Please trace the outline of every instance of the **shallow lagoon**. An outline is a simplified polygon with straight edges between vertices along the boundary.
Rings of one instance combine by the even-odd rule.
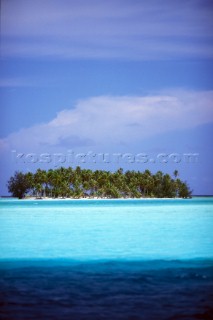
[[[0,221],[1,283],[2,293],[0,314],[2,319],[146,319],[211,319],[213,292],[213,198],[195,198],[190,200],[172,199],[108,200],[22,200],[0,200]]]
[[[1,259],[65,258],[85,260],[102,259],[123,259],[127,260],[142,259],[181,259],[204,258],[213,258],[213,198],[202,199],[197,198],[190,200],[173,199],[122,200],[58,200],[48,201],[42,200],[32,201],[28,200],[0,201],[0,222],[1,230],[0,241]]]

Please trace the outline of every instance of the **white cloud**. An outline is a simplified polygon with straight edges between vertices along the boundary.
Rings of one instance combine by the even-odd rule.
[[[0,87],[5,88],[21,87],[25,87],[34,86],[34,85],[30,79],[19,78],[15,77],[6,77],[4,78],[0,78]]]
[[[29,76],[31,77],[25,77],[5,76],[0,78],[0,88],[12,88],[31,87],[47,87],[54,86],[54,81],[52,81],[52,78],[45,78],[45,76],[39,78],[34,76],[35,77]]]
[[[178,130],[195,127],[213,121],[213,91],[196,92],[180,90],[161,95],[149,96],[100,96],[78,101],[73,108],[62,111],[53,119],[49,122],[45,123],[21,130],[12,134],[0,141],[0,145],[6,147],[10,150],[14,149],[24,151],[33,152],[37,152],[43,148],[55,147],[60,148],[69,148],[93,146],[99,147],[115,146],[124,143],[127,145],[134,143],[139,143],[145,139],[152,136],[157,136],[162,133],[168,133],[174,130]]]
[[[2,28],[2,55],[7,56],[14,56],[35,57],[39,56],[48,57],[73,58],[117,58],[140,59],[156,59],[186,57],[211,57],[213,52],[211,43],[213,26],[212,17],[213,6],[206,0],[190,1],[152,0],[148,1],[112,0],[69,0],[27,0],[11,1],[3,0],[1,20]]]

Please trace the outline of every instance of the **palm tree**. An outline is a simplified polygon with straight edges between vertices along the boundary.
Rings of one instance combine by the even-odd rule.
[[[178,175],[179,177],[179,173],[178,170],[174,170],[174,173],[173,174],[176,179]]]
[[[121,168],[114,172],[99,170],[94,171],[85,169],[81,169],[79,166],[75,169],[62,167],[55,170],[51,169],[47,171],[38,169],[35,174],[29,173],[20,175],[20,180],[17,173],[15,173],[15,177],[11,177],[8,183],[8,190],[14,194],[15,181],[17,182],[17,186],[28,192],[31,191],[35,191],[37,196],[44,196],[45,194],[52,197],[68,197],[72,196],[77,198],[86,195],[92,196],[97,195],[104,197],[116,198],[121,197],[138,197],[145,196],[168,197],[173,197],[177,196],[186,198],[191,196],[191,192],[186,184],[176,177],[179,175],[177,170],[174,171],[175,180],[168,174],[164,174],[159,170],[154,176],[148,169],[143,172],[127,171],[124,173]],[[20,183],[23,184],[23,189],[21,187]]]
[[[47,185],[47,174],[45,170],[38,169],[34,175],[35,188],[37,195],[37,197],[45,196],[45,189]]]

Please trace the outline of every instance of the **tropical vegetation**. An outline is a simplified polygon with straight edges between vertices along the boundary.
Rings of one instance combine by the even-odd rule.
[[[99,170],[81,169],[78,165],[75,169],[70,167],[68,168],[61,167],[61,168],[45,170],[38,169],[34,174],[30,172],[27,173],[17,172],[8,180],[8,190],[14,197],[23,198],[27,196],[58,198],[58,197],[67,198],[97,197],[106,198],[137,198],[146,197],[169,198],[177,197],[186,198],[191,197],[191,192],[186,182],[181,181],[178,177],[178,171],[175,169],[173,179],[171,176],[160,171],[154,174],[147,170],[143,172],[137,171],[129,171],[124,172],[121,168],[114,172]]]

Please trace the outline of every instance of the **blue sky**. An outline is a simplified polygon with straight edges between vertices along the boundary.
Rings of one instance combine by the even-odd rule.
[[[15,170],[34,171],[39,167],[47,169],[56,166],[52,161],[46,163],[26,160],[25,156],[30,153],[39,158],[42,153],[67,155],[70,149],[75,153],[115,153],[136,155],[140,153],[147,154],[150,161],[146,162],[127,161],[122,159],[108,163],[74,162],[73,166],[80,164],[82,167],[101,168],[107,170],[115,170],[120,167],[132,170],[141,170],[150,169],[153,173],[159,170],[170,173],[177,169],[182,179],[187,181],[196,194],[213,194],[213,179],[211,138],[213,131],[213,59],[213,5],[212,1],[202,0],[175,1],[167,0],[119,0],[108,1],[98,0],[36,0],[1,0],[1,57],[0,88],[1,100],[0,117],[1,121],[0,136],[1,194],[6,194],[6,182]],[[199,154],[198,159],[193,163],[188,163],[183,156],[188,153]],[[158,154],[168,154],[167,162],[159,161]],[[182,161],[175,162],[170,154],[176,154]],[[16,158],[19,153],[25,153],[21,159]],[[63,166],[69,162],[61,162]]]

